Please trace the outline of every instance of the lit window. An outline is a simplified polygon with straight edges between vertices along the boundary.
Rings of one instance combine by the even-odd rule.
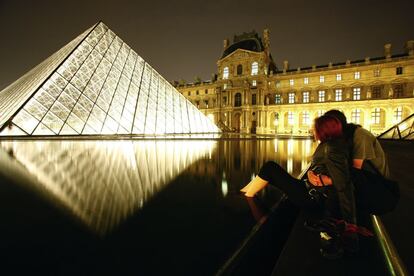
[[[252,81],[252,86],[255,87],[257,86],[257,81],[255,80]]]
[[[379,77],[380,75],[380,69],[375,69],[374,72],[374,77]]]
[[[354,79],[360,79],[360,72],[358,71],[359,72],[355,72],[354,75]]]
[[[397,67],[396,70],[396,74],[399,75],[403,74],[403,67]]]
[[[310,78],[306,77],[304,79],[304,84],[308,84],[309,83],[309,79]]]
[[[325,100],[325,91],[319,91],[318,94],[318,101],[320,102],[324,102]]]
[[[252,94],[252,105],[256,105],[256,94]]]
[[[275,97],[275,104],[281,104],[281,95],[280,94],[276,94]]]
[[[295,101],[295,93],[289,93],[288,96],[288,103],[294,103]]]
[[[342,74],[336,74],[336,79],[337,81],[341,81],[342,79]]]
[[[395,124],[400,122],[402,119],[402,112],[403,110],[401,106],[399,107],[397,107],[394,112],[394,122]]]
[[[353,100],[360,100],[361,98],[361,88],[357,87],[358,88],[353,88]]]
[[[305,92],[303,92],[303,103],[309,103],[309,92],[307,91]]]
[[[251,71],[251,75],[257,75],[258,73],[258,62],[253,62],[252,65]]]
[[[324,83],[325,79],[325,77],[324,76],[320,76],[320,83]]]
[[[223,70],[223,79],[228,79],[229,75],[229,68],[227,67],[226,66]]]
[[[226,90],[227,88],[227,84],[223,84],[223,90]]]
[[[372,111],[371,116],[371,123],[374,124],[379,124],[380,122],[380,117],[381,113],[380,108],[376,108]]]
[[[292,79],[289,80],[290,86],[293,86],[294,84],[294,80]]]
[[[351,114],[351,119],[352,123],[359,124],[360,124],[360,119],[361,113],[360,109],[356,109],[352,111]]]
[[[294,125],[294,113],[292,111],[288,111],[288,125]]]
[[[302,115],[302,124],[305,125],[310,125],[310,115],[308,111],[304,111]]]
[[[342,89],[335,89],[335,101],[342,101]]]

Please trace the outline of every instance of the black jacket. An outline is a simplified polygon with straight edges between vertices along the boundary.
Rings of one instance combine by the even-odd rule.
[[[325,174],[331,177],[336,196],[339,209],[343,219],[352,223],[356,223],[356,214],[354,192],[354,188],[351,180],[350,171],[351,164],[349,143],[342,139],[336,139],[319,144],[313,155],[311,169],[317,173]]]

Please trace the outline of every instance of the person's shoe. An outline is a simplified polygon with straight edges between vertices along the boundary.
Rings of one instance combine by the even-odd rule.
[[[338,259],[342,257],[344,253],[344,250],[341,243],[340,239],[331,237],[327,234],[325,232],[321,232],[321,237],[320,242],[321,240],[321,246],[320,250],[322,257],[332,260]]]

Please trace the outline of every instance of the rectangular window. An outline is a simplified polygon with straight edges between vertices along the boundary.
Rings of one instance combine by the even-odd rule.
[[[361,113],[360,109],[356,109],[352,111],[351,114],[351,119],[352,123],[359,124],[360,124],[360,117]]]
[[[288,125],[294,125],[294,113],[292,111],[288,111]]]
[[[376,99],[381,98],[381,86],[376,86],[372,87],[372,98]]]
[[[204,100],[204,104],[207,109],[209,105],[208,100]]]
[[[196,101],[196,105],[198,109],[200,106],[200,101]]]
[[[354,73],[354,79],[360,79],[360,72],[358,71]]]
[[[223,106],[226,106],[227,104],[227,98],[225,95],[223,98]]]
[[[399,123],[402,119],[402,110],[403,110],[401,106],[399,108],[398,106],[394,112],[394,124],[395,124]]]
[[[208,90],[206,88],[205,90],[205,94],[208,94]]]
[[[318,101],[320,102],[324,102],[325,100],[325,91],[321,90],[323,91],[319,91],[318,94]]]
[[[196,91],[196,95],[199,95],[199,91],[197,89]]]
[[[381,116],[380,108],[376,108],[372,111],[371,116],[371,123],[374,124],[380,124],[380,114]]]
[[[353,100],[360,100],[361,98],[361,88],[357,87],[358,88],[353,88]]]
[[[223,90],[226,90],[227,88],[227,84],[223,84]]]
[[[400,75],[403,74],[403,67],[397,67],[396,70],[396,75]]]
[[[403,88],[402,84],[396,84],[395,86],[394,84],[393,91],[393,97],[395,98],[399,98],[403,96]]]
[[[309,103],[309,92],[305,91],[307,92],[303,92],[303,103]]]
[[[255,87],[257,86],[257,81],[255,80],[252,81],[252,86]]]
[[[309,79],[310,78],[306,77],[304,79],[304,84],[308,84],[309,83]]]
[[[258,62],[253,62],[252,64],[251,71],[251,75],[257,75],[258,73]]]
[[[223,70],[223,79],[228,79],[229,75],[229,68],[227,67],[226,66]]]
[[[374,72],[374,77],[379,77],[380,75],[380,69],[375,69]]]
[[[337,81],[341,81],[342,79],[342,74],[336,74],[336,79]]]
[[[275,84],[276,88],[280,88],[280,81],[275,81]]]
[[[188,96],[191,96],[191,91],[188,91]]]
[[[335,89],[335,101],[342,101],[342,89]]]
[[[305,125],[310,125],[310,115],[308,111],[304,111],[302,115],[302,124]]]
[[[252,105],[256,105],[256,94],[252,94]]]
[[[295,102],[295,93],[289,93],[288,96],[288,103],[292,103],[291,104]]]
[[[294,81],[295,80],[291,79],[289,81],[290,86],[293,86],[294,85]]]
[[[280,94],[276,94],[275,97],[275,104],[281,104],[281,95]]]
[[[325,77],[321,75],[320,78],[320,83],[324,83],[325,79]]]

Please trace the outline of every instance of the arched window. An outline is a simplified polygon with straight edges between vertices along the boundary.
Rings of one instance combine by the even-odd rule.
[[[253,62],[252,65],[251,71],[251,75],[257,75],[258,73],[258,62]]]
[[[243,68],[241,64],[240,63],[237,67],[237,75],[242,75]]]
[[[223,72],[223,79],[228,79],[229,75],[229,68],[228,67],[224,67]]]
[[[241,105],[242,100],[241,99],[241,93],[236,93],[235,96],[235,102],[234,100],[235,104],[235,107],[240,107]]]

